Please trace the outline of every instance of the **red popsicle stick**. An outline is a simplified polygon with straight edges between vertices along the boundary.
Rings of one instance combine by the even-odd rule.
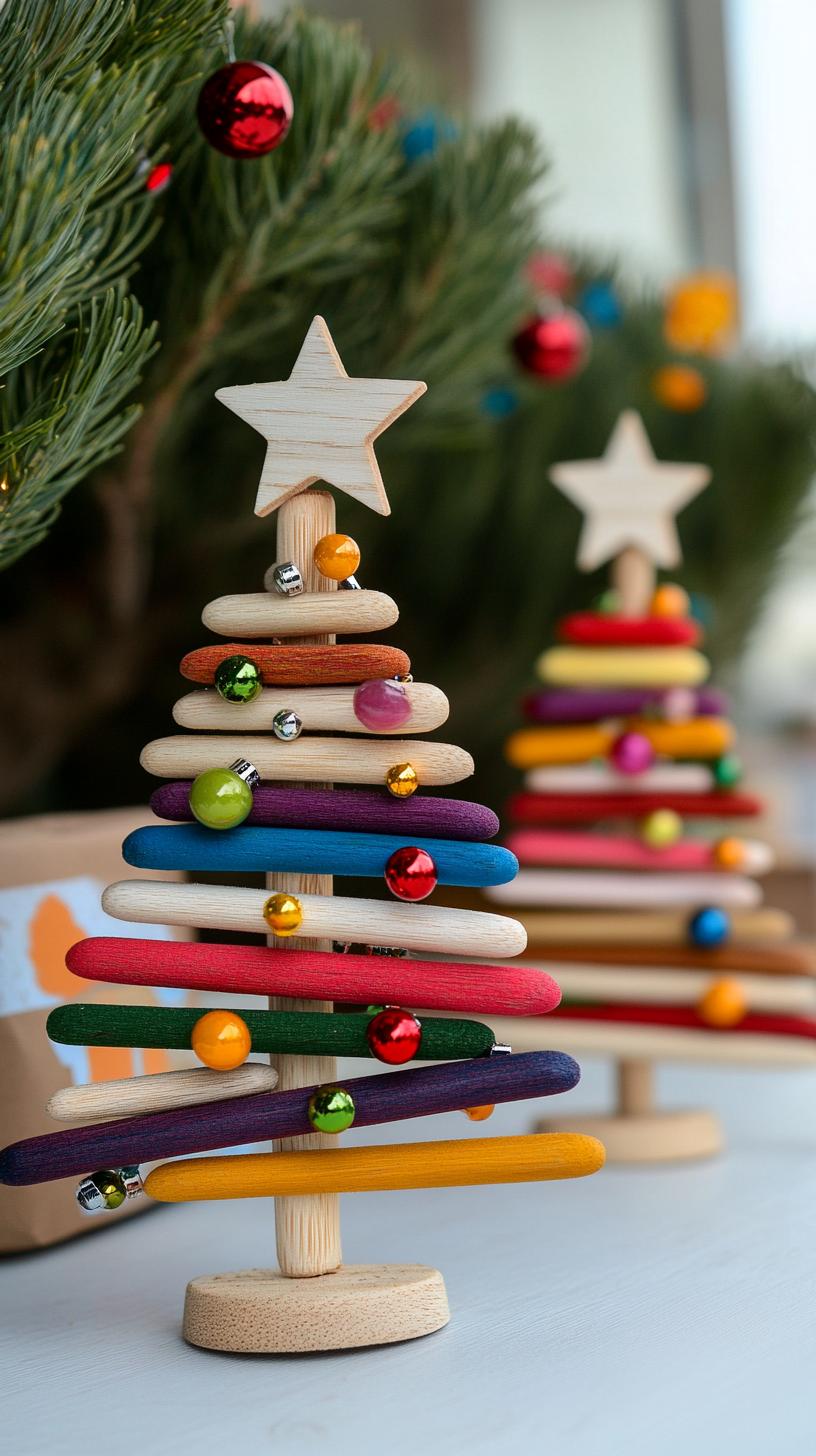
[[[407,674],[410,670],[410,659],[403,651],[389,646],[357,644],[317,645],[273,645],[255,642],[250,644],[230,643],[212,645],[191,651],[181,660],[180,669],[183,676],[195,682],[213,683],[215,670],[221,662],[233,655],[245,656],[256,664],[265,684],[282,686],[355,683],[367,680]]]
[[[586,612],[573,614],[563,619],[558,628],[558,635],[561,640],[586,646],[632,646],[697,645],[702,635],[699,624],[688,618],[626,618]]]
[[[689,793],[670,792],[649,794],[604,793],[568,794],[520,793],[510,797],[507,808],[508,819],[520,824],[594,823],[605,819],[621,817],[643,818],[656,809],[668,808],[690,818],[701,817],[725,818],[754,816],[762,812],[762,801],[753,796],[731,792]]]
[[[695,1008],[628,1004],[592,1005],[570,1005],[560,1007],[554,1014],[561,1018],[610,1022],[674,1026],[728,1033],[753,1033],[816,1038],[816,1020],[811,1018],[748,1012],[737,1025],[730,1027],[712,1026],[701,1018]]]

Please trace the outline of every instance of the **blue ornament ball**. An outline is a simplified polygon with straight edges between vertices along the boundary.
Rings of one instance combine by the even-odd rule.
[[[730,930],[730,920],[728,914],[717,906],[708,906],[697,911],[690,919],[688,929],[691,942],[696,946],[703,949],[713,948],[722,944],[727,940]]]
[[[442,143],[454,139],[457,133],[456,128],[450,119],[433,108],[428,108],[415,117],[403,130],[402,139],[403,155],[408,162],[415,162],[424,157],[433,155]]]
[[[597,279],[587,285],[580,294],[577,304],[579,310],[590,324],[599,328],[613,328],[620,323],[622,316],[622,308],[620,300],[611,282],[604,279]]]

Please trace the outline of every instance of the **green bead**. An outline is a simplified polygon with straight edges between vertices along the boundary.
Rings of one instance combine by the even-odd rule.
[[[594,605],[597,612],[604,615],[613,615],[619,612],[620,606],[620,600],[618,591],[613,588],[609,588],[597,596]]]
[[[715,782],[720,788],[733,788],[741,781],[743,774],[743,769],[741,761],[735,754],[725,754],[716,760],[713,766],[713,770]]]
[[[252,807],[253,797],[251,788],[236,772],[228,768],[214,768],[205,771],[197,776],[192,785],[189,797],[189,806],[197,821],[206,827],[218,830],[230,829],[242,823],[247,817]]]
[[[105,1170],[95,1175],[95,1180],[106,1210],[113,1210],[125,1203],[126,1193],[123,1181],[118,1173],[109,1170]]]
[[[215,686],[223,698],[232,703],[240,703],[249,702],[256,698],[263,686],[260,671],[254,662],[240,654],[236,654],[222,661],[215,670],[214,677]]]
[[[316,1131],[331,1134],[341,1133],[352,1125],[355,1115],[355,1108],[352,1096],[342,1086],[325,1086],[317,1089],[309,1099],[308,1108],[309,1119]]]

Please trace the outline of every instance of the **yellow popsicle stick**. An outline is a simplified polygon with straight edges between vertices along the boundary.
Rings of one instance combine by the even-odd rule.
[[[540,656],[536,665],[537,674],[546,682],[561,685],[641,687],[664,686],[692,686],[704,682],[710,671],[707,659],[694,649],[673,647],[613,648],[593,648],[558,646],[549,649]]]
[[[597,1139],[585,1135],[556,1133],[305,1151],[207,1157],[169,1162],[152,1170],[145,1183],[145,1192],[157,1201],[171,1202],[329,1193],[357,1192],[550,1180],[586,1176],[603,1167],[606,1151]]]
[[[511,735],[506,744],[506,757],[514,767],[525,769],[546,765],[585,762],[608,754],[620,730],[606,725],[570,725],[563,727],[532,727],[521,729]],[[626,720],[626,731],[635,731],[648,738],[658,755],[678,759],[714,759],[728,751],[734,740],[733,727],[725,720],[713,717],[701,717],[681,722],[667,722],[645,719]]]

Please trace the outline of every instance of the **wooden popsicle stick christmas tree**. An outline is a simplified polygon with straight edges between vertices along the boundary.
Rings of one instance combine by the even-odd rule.
[[[451,784],[472,772],[470,756],[457,747],[393,735],[428,730],[444,721],[448,703],[435,687],[404,680],[410,664],[395,648],[336,644],[335,631],[361,632],[396,620],[395,604],[355,582],[359,553],[351,539],[336,532],[333,497],[306,487],[323,478],[387,515],[388,503],[371,442],[425,389],[416,382],[348,378],[322,319],[315,319],[288,381],[221,391],[218,398],[262,432],[268,444],[256,511],[277,511],[277,550],[264,593],[218,599],[203,611],[212,630],[250,639],[194,650],[181,663],[184,675],[209,686],[178,704],[182,726],[221,730],[149,744],[141,760],[150,772],[175,778],[152,796],[153,810],[177,824],[137,831],[124,846],[129,861],[149,869],[263,871],[266,890],[141,880],[108,887],[104,908],[121,919],[269,933],[266,945],[165,943],[169,954],[156,958],[150,940],[90,938],[73,947],[66,962],[75,974],[94,980],[266,995],[268,1011],[72,1003],[51,1012],[51,1039],[72,1044],[191,1047],[210,1071],[163,1074],[161,1084],[67,1089],[52,1109],[59,1119],[86,1109],[97,1121],[16,1144],[0,1153],[0,1180],[23,1185],[87,1171],[77,1195],[85,1208],[111,1207],[142,1188],[138,1165],[274,1138],[275,1151],[165,1163],[151,1171],[143,1189],[160,1201],[274,1196],[278,1268],[199,1277],[188,1285],[183,1332],[191,1343],[221,1350],[271,1353],[343,1348],[415,1338],[440,1328],[449,1317],[443,1276],[424,1265],[342,1266],[338,1192],[578,1177],[597,1171],[605,1155],[597,1140],[578,1133],[337,1149],[337,1134],[346,1128],[460,1110],[482,1121],[495,1102],[555,1094],[576,1084],[579,1066],[561,1051],[518,1056],[497,1044],[490,1026],[455,1015],[461,1005],[540,1016],[557,1005],[559,990],[549,975],[481,963],[406,960],[406,949],[481,959],[519,953],[527,940],[521,924],[500,915],[419,905],[440,881],[483,886],[510,879],[518,867],[511,852],[484,843],[499,826],[483,806],[413,792],[422,784]],[[334,873],[382,874],[396,901],[343,899],[332,894]],[[442,1063],[337,1083],[336,1052],[401,1066],[411,1060]],[[235,1088],[235,1074],[251,1052],[272,1051],[274,1088]],[[447,1015],[419,1018],[403,1007],[414,988]],[[365,1012],[333,1009],[337,994],[370,1004]],[[212,1073],[231,1079],[222,1098],[212,1096]],[[375,787],[334,789],[335,780]]]
[[[773,862],[767,846],[738,838],[727,827],[729,818],[760,812],[761,804],[733,788],[739,776],[721,696],[703,684],[709,667],[695,646],[702,632],[688,615],[688,599],[677,585],[656,586],[656,567],[677,567],[681,552],[673,515],[704,487],[710,473],[703,465],[657,462],[638,414],[628,410],[620,417],[603,459],[560,463],[550,471],[554,483],[586,514],[576,559],[588,571],[611,559],[611,590],[598,610],[567,618],[560,627],[561,645],[544,651],[536,667],[546,686],[525,700],[529,726],[508,740],[507,759],[528,772],[524,792],[511,800],[508,817],[516,823],[507,841],[523,865],[519,877],[486,893],[519,913],[531,942],[526,953],[557,969],[566,998],[547,1030],[547,1042],[574,1052],[611,1055],[617,1062],[616,1112],[560,1121],[557,1126],[602,1135],[611,1160],[652,1162],[716,1153],[723,1142],[718,1120],[708,1111],[663,1112],[654,1105],[654,1059],[816,1065],[816,964],[807,948],[784,945],[793,931],[789,917],[759,903],[761,892],[753,877]],[[530,1024],[501,1020],[496,1032],[527,1048],[539,1044]]]

